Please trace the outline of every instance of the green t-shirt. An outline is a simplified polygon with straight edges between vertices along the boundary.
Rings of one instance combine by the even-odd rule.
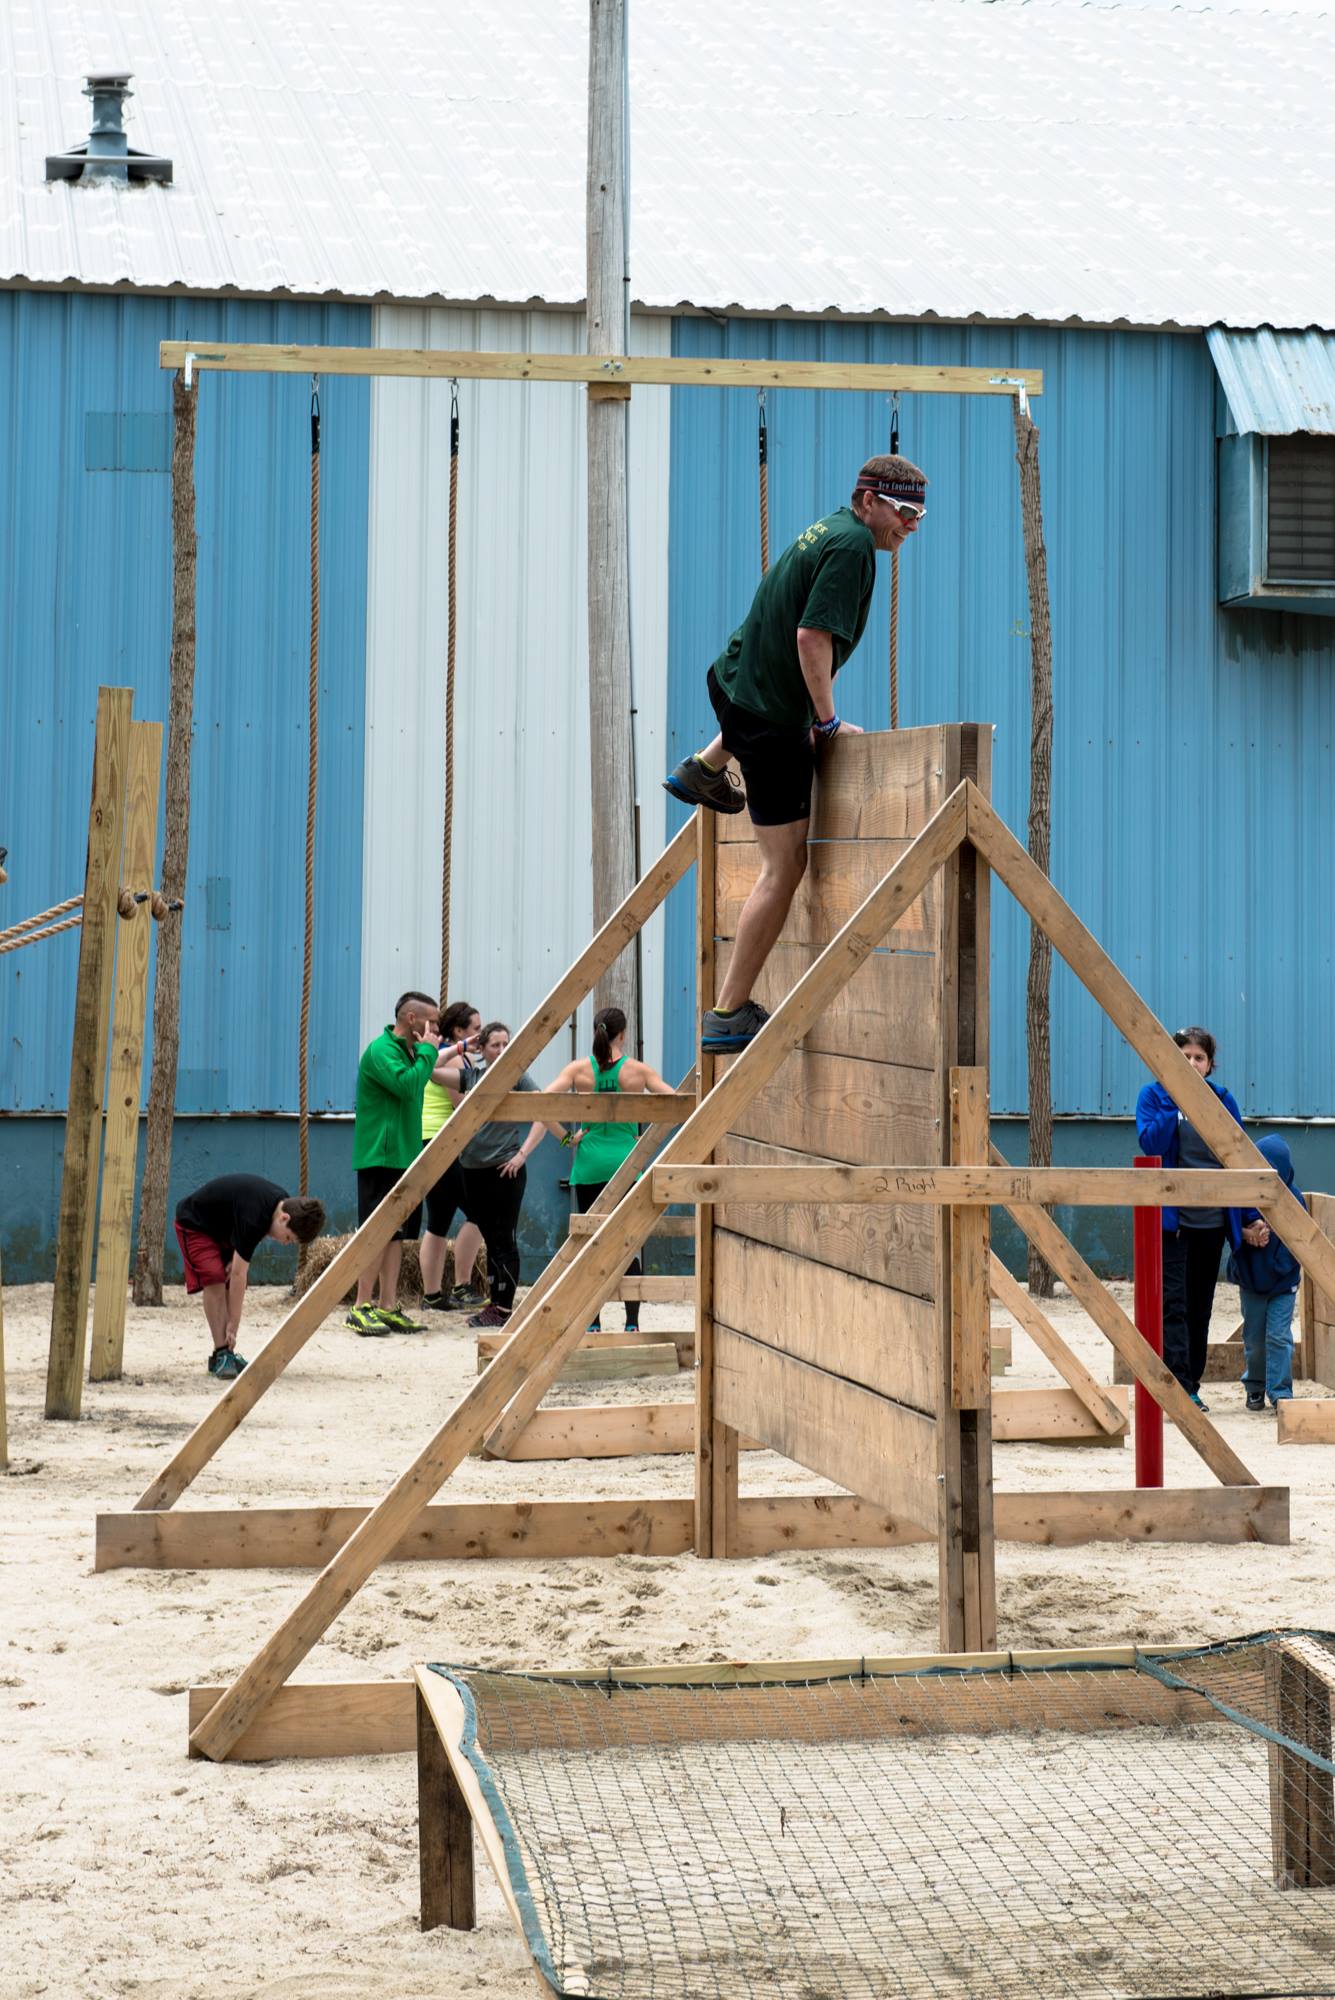
[[[359,1064],[356,1089],[353,1168],[380,1166],[403,1170],[413,1162],[421,1148],[422,1098],[438,1056],[435,1046],[425,1041],[412,1047],[388,1027],[365,1048]]]
[[[761,715],[776,725],[806,728],[816,719],[800,666],[797,644],[799,626],[830,632],[833,645],[833,670],[837,675],[865,631],[875,582],[875,543],[871,532],[846,505],[808,528],[783,553],[763,578],[746,619],[714,664],[714,672],[727,697],[738,706]]]
[[[585,1185],[602,1186],[611,1180],[638,1140],[638,1128],[630,1122],[598,1122],[588,1126],[577,1147],[569,1178],[572,1186]],[[619,1075],[627,1057],[623,1056],[606,1070],[600,1069],[595,1058],[590,1058],[595,1080],[595,1092],[620,1093]]]

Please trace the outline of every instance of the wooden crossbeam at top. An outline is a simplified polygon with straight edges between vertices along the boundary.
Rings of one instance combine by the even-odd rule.
[[[654,1200],[675,1203],[810,1203],[950,1205],[1006,1205],[1014,1203],[1161,1207],[1198,1206],[1262,1207],[1284,1185],[1272,1170],[1156,1170],[1143,1169],[851,1166],[812,1167],[670,1166],[653,1169]]]
[[[165,341],[160,344],[160,367],[214,371],[549,382],[591,385],[698,386],[1014,396],[1022,386],[1030,399],[1043,393],[1042,370],[897,364],[853,364],[784,360],[457,351],[235,343]]]

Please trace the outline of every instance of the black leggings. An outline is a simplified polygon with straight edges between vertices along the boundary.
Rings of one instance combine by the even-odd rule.
[[[481,1231],[485,1243],[491,1304],[507,1312],[512,1308],[519,1279],[519,1251],[517,1241],[517,1225],[523,1202],[527,1176],[525,1165],[512,1177],[505,1177],[497,1166],[464,1170],[465,1212]]]
[[[574,1183],[572,1188],[580,1215],[587,1213],[608,1184],[584,1184]],[[634,1301],[623,1301],[627,1328],[638,1328],[640,1315],[639,1304]],[[639,1276],[642,1271],[642,1264],[638,1254],[627,1267],[627,1276]],[[600,1315],[595,1312],[591,1324],[599,1321]]]
[[[1188,1394],[1198,1393],[1207,1361],[1207,1344],[1214,1295],[1226,1233],[1224,1227],[1180,1227],[1175,1234],[1163,1232],[1163,1360]]]

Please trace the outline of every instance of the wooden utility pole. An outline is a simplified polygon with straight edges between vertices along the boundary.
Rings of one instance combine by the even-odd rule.
[[[1031,673],[1031,730],[1028,853],[1045,876],[1050,874],[1053,713],[1053,670],[1051,621],[1041,503],[1038,431],[1018,392],[1013,407],[1030,615]],[[1030,1166],[1047,1167],[1052,1165],[1052,1120],[1050,1028],[1051,944],[1043,929],[1032,923],[1027,981],[1028,1155]],[[1052,1296],[1055,1282],[1052,1269],[1033,1243],[1029,1243],[1027,1276],[1031,1295]]]
[[[627,401],[631,390],[610,371],[606,382],[590,383],[587,393],[588,532],[588,601],[593,917],[595,931],[626,898],[637,874],[632,712],[627,493]],[[590,0],[587,186],[587,349],[592,354],[623,355],[628,345],[626,198],[626,0]],[[623,1007],[634,1039],[638,1013],[637,952],[628,948],[597,987],[595,1004]]]
[[[132,689],[101,687],[99,694],[64,1146],[45,1411],[46,1418],[76,1419],[80,1416],[89,1288],[102,1135],[103,1096],[116,943],[116,928],[133,695]]]
[[[174,432],[171,503],[173,558],[171,639],[165,801],[165,828],[161,891],[168,903],[184,900],[188,859],[190,767],[196,646],[196,585],[197,551],[194,472],[198,386],[187,390],[180,372],[173,381]],[[160,1306],[179,1041],[181,919],[172,912],[159,925],[155,983],[152,1060],[133,1296],[136,1304]]]

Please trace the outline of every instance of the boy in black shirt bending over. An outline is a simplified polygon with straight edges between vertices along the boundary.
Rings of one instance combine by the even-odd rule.
[[[187,1295],[199,1292],[214,1345],[207,1371],[219,1379],[232,1380],[248,1365],[235,1349],[246,1290],[249,1265],[259,1244],[268,1236],[281,1243],[310,1243],[320,1232],[325,1222],[325,1208],[317,1199],[291,1196],[268,1179],[246,1174],[230,1174],[213,1179],[177,1204],[175,1227],[184,1265]]]

